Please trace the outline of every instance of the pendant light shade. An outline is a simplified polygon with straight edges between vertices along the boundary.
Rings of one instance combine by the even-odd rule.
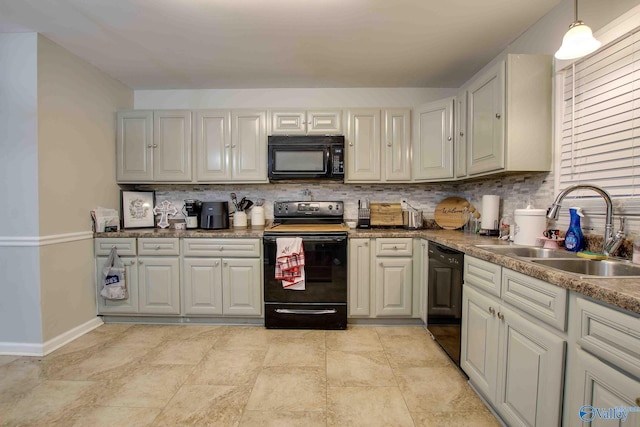
[[[575,9],[575,20],[570,26],[566,34],[564,35],[562,44],[560,48],[555,54],[556,59],[566,60],[579,58],[587,55],[598,49],[602,45],[599,41],[593,37],[592,30],[586,25],[582,21],[578,20],[578,1],[575,0],[574,11]]]

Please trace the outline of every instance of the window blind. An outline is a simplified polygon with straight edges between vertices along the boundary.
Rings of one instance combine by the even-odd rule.
[[[564,71],[562,95],[561,130],[557,178],[558,188],[563,189],[573,184],[594,183],[606,189],[614,199],[640,197],[638,186],[640,179],[637,175],[640,171],[640,31],[636,31],[610,44],[593,55],[577,62]],[[597,194],[587,191],[573,193],[568,197],[598,198]]]

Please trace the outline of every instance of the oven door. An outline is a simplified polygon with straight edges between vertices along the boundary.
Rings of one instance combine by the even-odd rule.
[[[263,236],[264,252],[264,298],[266,303],[281,303],[298,304],[305,303],[316,304],[339,303],[346,304],[347,300],[347,237],[344,233],[333,235],[326,234],[322,235],[306,236],[298,234],[293,237],[302,237],[305,256],[305,290],[294,290],[282,288],[282,280],[275,280],[275,272],[277,237],[292,237],[289,233],[281,233],[277,236],[267,235]]]

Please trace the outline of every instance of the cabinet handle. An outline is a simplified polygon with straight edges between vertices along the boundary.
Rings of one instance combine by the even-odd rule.
[[[501,118],[501,114],[500,113],[496,113],[496,115],[495,115],[497,119],[500,119]]]
[[[142,260],[138,260],[138,264],[143,264],[143,261]]]
[[[459,136],[463,137],[465,135],[463,134],[465,133],[461,132],[460,131]]]
[[[153,148],[157,148],[159,146],[157,144],[153,144]]]
[[[218,266],[219,265],[219,261],[215,261],[214,266]]]
[[[387,145],[388,147],[392,147],[392,142],[388,142]]]
[[[384,266],[383,262],[381,262],[378,264],[382,267],[384,267]]]
[[[395,244],[393,247],[393,250],[398,250],[398,248]]]
[[[155,248],[155,250],[159,250],[160,249],[160,245],[156,245]]]
[[[499,313],[498,311],[497,316],[500,320],[504,320],[504,316],[500,311]]]
[[[354,145],[351,141],[349,144],[349,146],[353,146]]]
[[[151,148],[154,146],[150,144],[146,147]]]
[[[134,259],[133,261],[132,259],[130,262],[130,265],[134,265],[135,263]]]
[[[369,246],[369,242],[367,241],[368,242],[364,242],[364,246],[368,247]]]
[[[448,141],[452,141],[452,137],[450,136],[446,139],[448,139]]]
[[[226,144],[225,147],[225,148],[229,148],[230,146],[230,144]]]
[[[232,148],[236,148],[236,144],[232,144]]]
[[[490,314],[495,315],[495,309],[493,307],[489,307],[488,310]]]
[[[225,262],[223,264],[225,267],[229,265],[227,264],[229,263]]]
[[[220,248],[219,246],[219,251],[223,251],[224,249],[224,248],[222,245]]]

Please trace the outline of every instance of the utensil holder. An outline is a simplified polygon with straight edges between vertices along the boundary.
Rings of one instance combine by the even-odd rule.
[[[233,220],[233,224],[234,228],[246,228],[247,226],[247,214],[243,211],[237,211],[234,213]]]

